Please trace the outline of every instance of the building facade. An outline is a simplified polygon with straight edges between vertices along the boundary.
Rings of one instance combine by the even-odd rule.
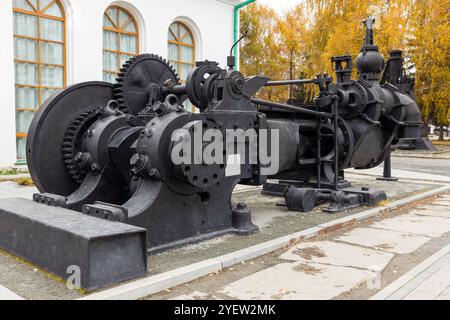
[[[0,68],[3,74],[0,89],[0,166],[8,166],[25,161],[27,131],[34,114],[41,104],[55,91],[73,83],[96,80],[114,82],[115,74],[123,62],[135,55],[143,53],[153,53],[166,57],[177,70],[182,80],[186,79],[188,72],[195,66],[195,62],[204,59],[217,61],[223,66],[233,42],[233,14],[234,6],[240,0],[167,0],[163,1],[141,0],[1,0],[0,5],[0,20],[2,24],[2,31],[0,35]]]

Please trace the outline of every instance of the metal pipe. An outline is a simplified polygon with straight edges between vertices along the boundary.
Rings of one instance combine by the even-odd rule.
[[[272,107],[286,110],[294,112],[306,114],[316,116],[320,118],[331,118],[332,114],[324,112],[321,112],[304,108],[300,107],[293,106],[269,101],[252,98],[251,97],[250,101],[255,104],[260,105]]]
[[[275,86],[292,85],[296,85],[312,83],[316,83],[317,81],[317,79],[298,79],[294,80],[283,80],[273,81],[269,81],[263,86]]]
[[[239,27],[239,9],[252,3],[256,1],[257,0],[248,0],[246,1],[241,3],[234,6],[234,26],[233,43],[236,43],[238,39]],[[236,58],[236,70],[239,70],[239,62],[238,51],[238,47],[237,45],[234,49],[234,55]]]
[[[339,157],[338,150],[339,152],[338,143],[337,131],[338,129],[338,104],[337,97],[335,97],[333,103],[333,115],[334,145],[334,169],[335,173],[334,180],[334,184],[335,190],[338,190],[339,184]]]
[[[176,85],[170,88],[168,88],[168,92],[172,93],[170,94],[182,95],[180,94],[185,94],[187,92],[185,84],[179,84],[181,85]]]

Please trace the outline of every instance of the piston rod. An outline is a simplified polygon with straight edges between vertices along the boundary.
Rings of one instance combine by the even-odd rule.
[[[294,112],[306,114],[323,118],[331,118],[333,115],[330,113],[325,112],[321,112],[304,108],[300,107],[293,106],[285,104],[268,101],[254,98],[251,98],[250,101],[255,104],[265,106],[292,111]]]

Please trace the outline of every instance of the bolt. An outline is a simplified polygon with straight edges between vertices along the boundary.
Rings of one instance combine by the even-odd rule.
[[[89,136],[87,137],[92,137],[93,135],[93,131],[91,130],[89,130],[87,135]]]
[[[134,154],[131,158],[130,161],[130,165],[134,167],[135,168],[139,168],[144,164],[144,160],[142,156],[138,154]]]
[[[95,172],[99,170],[99,168],[98,164],[94,163],[91,165],[91,171]]]
[[[237,210],[243,210],[247,209],[247,207],[245,203],[238,203],[237,206]]]
[[[86,152],[79,152],[75,155],[74,159],[75,163],[80,167],[84,167],[88,161],[90,157],[90,154]]]

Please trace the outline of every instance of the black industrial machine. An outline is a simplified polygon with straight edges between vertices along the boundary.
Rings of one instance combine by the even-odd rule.
[[[311,79],[272,81],[263,76],[244,77],[234,66],[234,57],[228,57],[228,68],[223,69],[211,61],[198,62],[183,85],[172,67],[160,57],[148,53],[132,58],[123,65],[114,84],[96,81],[72,85],[54,94],[41,107],[32,121],[27,142],[27,160],[31,175],[40,193],[34,195],[33,201],[15,198],[0,200],[0,246],[66,279],[68,270],[81,270],[81,287],[91,289],[144,275],[146,271],[147,253],[227,233],[249,234],[259,229],[252,222],[249,208],[242,202],[232,208],[231,197],[236,184],[263,185],[263,194],[284,196],[287,209],[307,212],[323,202],[332,202],[326,211],[333,212],[361,205],[373,205],[386,198],[385,192],[351,188],[342,175],[345,168],[365,169],[377,166],[389,156],[391,146],[401,139],[408,141],[420,137],[422,123],[411,85],[405,82],[400,51],[392,52],[387,68],[373,41],[373,18],[365,20],[366,40],[356,61],[358,80],[351,80],[352,60],[350,56],[334,57],[336,84],[327,74]],[[312,105],[295,105],[272,102],[254,98],[263,86],[306,84],[318,85],[319,93]],[[182,105],[190,102],[199,112],[188,112]]]
[[[288,209],[308,211],[323,201],[331,201],[330,212],[363,204],[374,204],[386,197],[384,192],[349,189],[349,183],[343,179],[343,168],[365,169],[377,166],[383,162],[398,139],[413,139],[419,137],[422,125],[420,113],[411,91],[406,93],[398,84],[403,72],[399,51],[393,52],[387,68],[373,41],[373,18],[366,20],[366,38],[356,62],[358,80],[351,80],[352,60],[350,56],[333,57],[336,73],[336,83],[326,74],[309,80],[273,81],[261,76],[245,77],[234,67],[233,57],[229,57],[228,69],[221,69],[216,62],[200,61],[182,85],[174,69],[162,58],[149,54],[134,57],[125,63],[118,74],[116,83],[89,82],[72,85],[50,97],[39,110],[32,123],[27,144],[27,160],[32,178],[41,193],[34,196],[36,202],[62,207],[109,220],[119,221],[147,229],[147,250],[154,251],[230,232],[249,234],[258,228],[251,223],[250,211],[243,203],[232,209],[231,197],[235,184],[264,185],[263,193],[285,196]],[[256,141],[248,138],[235,140],[232,150],[242,149],[249,152],[251,145],[261,143],[260,129],[278,130],[278,141],[268,141],[278,144],[278,163],[276,172],[263,173],[268,164],[263,162],[258,151],[256,163],[250,162],[247,156],[239,157],[239,167],[231,172],[230,156],[224,143],[222,161],[207,164],[204,160],[175,164],[171,156],[179,141],[193,139],[196,134],[205,134],[210,128],[226,137],[228,130],[256,130]],[[288,105],[253,98],[263,86],[291,85],[310,83],[318,85],[320,92],[313,106]],[[200,112],[188,112],[182,105],[189,100]],[[172,139],[176,131],[179,139]],[[203,142],[201,151],[208,146]]]

